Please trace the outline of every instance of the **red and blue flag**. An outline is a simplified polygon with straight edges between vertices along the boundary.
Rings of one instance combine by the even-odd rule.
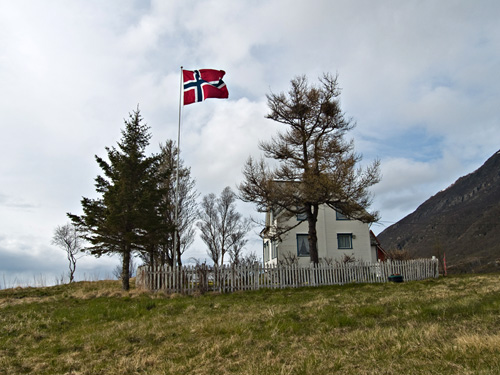
[[[209,98],[215,98],[224,99],[228,98],[228,91],[226,85],[222,80],[223,76],[225,75],[225,71],[221,70],[207,69],[201,69],[199,70],[183,70],[184,105],[186,105],[202,101]]]

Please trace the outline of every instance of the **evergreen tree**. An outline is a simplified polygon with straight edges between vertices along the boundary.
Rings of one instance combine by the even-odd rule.
[[[159,220],[159,197],[161,193],[158,184],[158,156],[146,156],[145,151],[151,137],[148,126],[143,124],[138,107],[126,120],[121,140],[117,143],[118,147],[106,148],[109,162],[97,156],[96,160],[103,172],[103,176],[99,175],[95,180],[96,191],[102,196],[96,199],[83,197],[81,201],[83,212],[81,216],[68,213],[69,217],[91,245],[84,249],[97,257],[106,254],[119,254],[122,260],[121,280],[123,290],[129,290],[129,267],[131,256],[136,252],[144,252],[161,224]]]

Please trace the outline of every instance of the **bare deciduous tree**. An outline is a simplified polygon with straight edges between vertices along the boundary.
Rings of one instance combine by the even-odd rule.
[[[74,278],[74,274],[76,270],[76,264],[77,260],[83,256],[81,253],[82,247],[82,240],[80,236],[76,227],[69,223],[63,226],[59,226],[55,229],[54,234],[52,241],[52,244],[57,246],[65,251],[66,253],[69,264],[69,283],[73,282]]]
[[[295,215],[305,215],[308,225],[308,236],[311,262],[319,263],[316,226],[320,205],[326,205],[353,219],[369,223],[378,220],[378,213],[367,211],[371,203],[371,197],[368,188],[380,181],[379,164],[377,160],[363,169],[358,166],[362,156],[355,153],[353,142],[344,140],[344,135],[354,127],[354,122],[345,116],[341,109],[339,100],[340,92],[336,76],[324,74],[318,86],[310,85],[304,75],[291,80],[291,88],[288,93],[272,94],[267,96],[270,112],[267,117],[286,126],[286,131],[280,132],[268,142],[261,142],[260,147],[265,157],[274,159],[277,163],[275,168],[271,168],[263,159],[259,162],[249,158],[244,168],[244,181],[239,187],[241,200],[256,203],[258,211],[265,212],[269,210],[291,217]]]
[[[199,195],[195,188],[195,181],[191,176],[190,168],[184,166],[183,160],[179,158],[179,184],[176,183],[177,161],[178,150],[173,140],[167,140],[164,144],[160,144],[161,151],[159,155],[160,159],[158,169],[162,176],[160,183],[163,194],[161,199],[162,207],[158,209],[162,224],[157,232],[147,251],[140,255],[145,263],[151,265],[168,265],[173,266],[174,252],[177,265],[182,266],[181,256],[193,242],[195,237],[194,224],[198,217],[198,206],[196,201]],[[177,223],[175,219],[175,202],[177,197],[176,188],[178,192]],[[173,240],[177,233],[177,241]],[[178,245],[174,248],[174,241]]]
[[[251,227],[249,219],[243,219],[240,213],[237,212],[235,203],[236,197],[230,187],[226,187],[218,198],[212,193],[203,197],[200,213],[200,220],[197,224],[201,232],[201,238],[208,247],[207,253],[214,263],[215,267],[224,265],[224,258],[227,253],[231,254],[232,259],[237,259],[240,255],[241,251],[246,243],[245,237]]]
[[[237,265],[250,266],[256,266],[260,265],[260,261],[255,252],[251,252],[247,254],[244,254],[246,255],[240,254],[239,256],[233,264]]]
[[[233,233],[230,237],[232,244],[228,251],[229,257],[230,255],[230,260],[231,264],[240,264],[244,259],[242,252],[248,240],[245,238],[246,232],[239,232]]]
[[[169,140],[164,145],[160,145],[162,160],[161,166],[165,168],[169,168],[173,171],[172,178],[167,181],[168,185],[167,191],[172,194],[165,199],[175,204],[176,187],[178,190],[178,213],[177,224],[174,219],[175,209],[171,210],[167,216],[169,221],[177,227],[177,248],[173,250],[173,233],[170,243],[171,245],[170,258],[175,250],[177,263],[180,267],[182,265],[181,256],[189,246],[193,243],[195,236],[194,224],[198,216],[198,206],[196,201],[199,195],[195,188],[195,181],[191,176],[191,172],[190,168],[184,166],[183,159],[179,160],[179,185],[177,186],[174,177],[177,166],[177,159],[178,149],[173,141]]]

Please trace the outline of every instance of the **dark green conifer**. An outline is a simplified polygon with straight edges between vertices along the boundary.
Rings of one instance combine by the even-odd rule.
[[[118,147],[106,148],[109,162],[97,156],[96,160],[104,174],[96,177],[95,182],[96,191],[102,196],[95,199],[83,197],[81,202],[84,214],[80,216],[68,213],[69,218],[82,232],[90,245],[85,250],[98,257],[105,254],[119,254],[122,260],[122,268],[121,277],[123,290],[129,290],[129,270],[130,258],[135,253],[142,253],[148,251],[161,232],[161,225],[159,212],[162,208],[160,199],[162,193],[159,181],[160,177],[158,171],[159,156],[146,156],[145,151],[151,137],[148,126],[142,122],[139,109],[128,115],[129,119],[125,121],[125,128],[122,132],[122,139],[117,143]]]

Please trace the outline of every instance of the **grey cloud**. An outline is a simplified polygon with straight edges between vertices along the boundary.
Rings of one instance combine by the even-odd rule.
[[[5,208],[22,209],[27,210],[32,209],[38,207],[38,205],[26,202],[21,199],[4,194],[0,193],[0,206],[7,207]]]
[[[374,208],[381,210],[382,220],[397,221],[459,176],[470,172],[497,150],[500,143],[498,104],[500,96],[499,53],[500,29],[497,18],[500,3],[492,1],[471,2],[461,1],[367,1],[333,2],[329,0],[298,2],[291,8],[286,0],[259,2],[232,1],[204,2],[108,2],[84,1],[37,3],[20,0],[3,4],[0,16],[0,47],[5,58],[0,60],[0,109],[4,126],[0,144],[2,186],[0,196],[0,258],[1,268],[22,271],[41,269],[53,272],[65,269],[64,254],[49,250],[51,229],[65,222],[65,211],[78,213],[81,196],[95,197],[94,178],[100,173],[93,155],[105,156],[105,147],[115,145],[127,114],[140,104],[141,112],[154,133],[149,152],[156,151],[160,142],[177,137],[180,67],[225,69],[230,96],[229,101],[208,101],[184,109],[180,149],[202,195],[232,187],[241,179],[241,166],[248,155],[259,156],[258,141],[268,139],[283,127],[264,118],[267,112],[265,93],[288,91],[290,78],[305,73],[313,83],[322,72],[338,72],[342,90],[341,103],[346,113],[358,123],[353,135],[359,152],[369,159],[381,157],[383,180],[374,190]],[[203,258],[205,250],[198,242],[189,253]],[[88,260],[81,263],[90,270],[105,264]],[[260,254],[259,240],[256,235],[249,243]],[[32,232],[32,239],[25,242],[24,231]],[[247,214],[255,214],[250,206],[241,207]],[[206,22],[207,15],[217,18],[217,22]],[[15,252],[8,243],[20,244]]]

